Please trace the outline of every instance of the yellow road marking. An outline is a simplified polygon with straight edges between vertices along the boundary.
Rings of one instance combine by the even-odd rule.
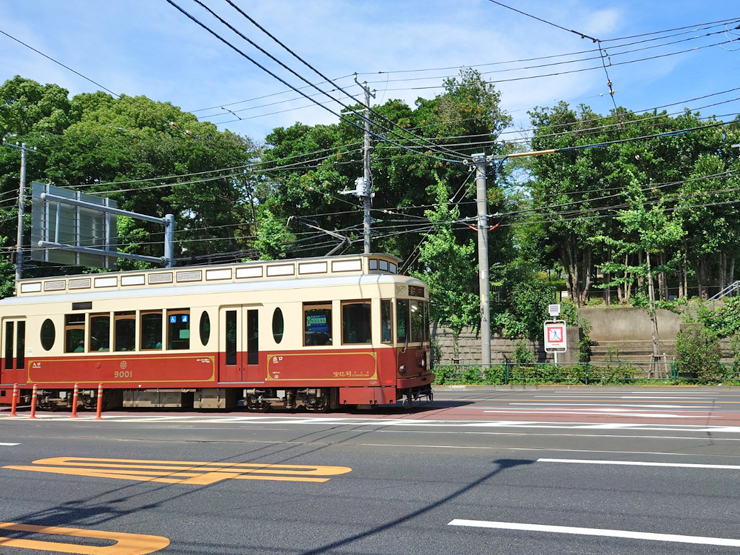
[[[144,555],[156,552],[168,546],[170,542],[168,538],[155,536],[60,527],[31,525],[8,522],[0,522],[0,532],[8,530],[58,536],[78,537],[92,539],[97,539],[117,542],[112,545],[103,546],[78,545],[71,543],[64,543],[53,541],[23,539],[0,536],[0,546],[7,547],[83,555]]]
[[[350,472],[352,468],[341,466],[320,466],[238,463],[192,462],[172,461],[61,457],[33,460],[33,466],[9,465],[2,468],[38,472],[155,482],[205,485],[228,479],[239,479],[310,482],[326,482],[333,476]]]

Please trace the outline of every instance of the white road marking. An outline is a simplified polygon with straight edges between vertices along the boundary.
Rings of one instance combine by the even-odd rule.
[[[573,396],[582,397],[587,400],[600,399],[608,400],[627,399],[658,399],[675,400],[698,401],[714,401],[720,399],[717,397],[712,397],[705,394],[700,395],[696,394],[687,394],[680,396],[657,395],[649,396],[642,394],[633,393],[629,396],[622,393],[604,394],[600,395],[576,394],[574,392]],[[533,398],[552,399],[562,399],[565,395],[534,395]]]
[[[409,418],[339,417],[313,417],[297,418],[289,416],[188,416],[179,417],[175,420],[163,421],[159,417],[143,415],[104,415],[102,420],[96,420],[93,414],[84,414],[74,420],[66,414],[37,414],[38,419],[47,422],[52,421],[81,424],[130,423],[168,425],[188,424],[269,425],[310,425],[370,427],[412,427],[435,428],[441,427],[456,428],[489,428],[598,430],[602,429],[615,430],[703,433],[725,433],[740,434],[740,426],[721,426],[690,424],[662,424],[614,423],[574,421],[555,422],[535,420],[432,420]],[[28,416],[24,415],[13,419],[19,422],[28,420]],[[666,416],[653,414],[653,418]],[[581,416],[587,416],[582,413],[575,413]]]
[[[627,461],[597,460],[575,459],[563,459],[541,458],[536,461],[539,462],[559,463],[572,464],[584,464],[607,465],[639,466],[654,467],[698,468],[705,469],[736,470],[740,470],[740,465],[716,465],[688,463],[665,463],[659,462]]]
[[[655,396],[622,396],[621,399],[638,399],[642,400],[653,399],[666,399],[675,400],[706,401],[717,400],[717,397],[689,397]]]
[[[20,445],[20,443],[0,443],[0,446],[16,446]]]
[[[536,532],[594,536],[680,543],[736,547],[740,547],[740,540],[736,539],[668,534],[592,528],[587,528],[520,523],[454,519],[447,525],[470,527]]]
[[[707,409],[716,408],[711,406],[698,406],[692,405],[688,407],[685,405],[659,405],[637,404],[616,404],[594,403],[547,403],[525,402],[510,402],[509,406],[534,406],[557,407],[561,406],[584,407],[590,406],[603,407],[624,407],[647,408],[674,408]]]
[[[527,437],[535,436],[544,437],[596,438],[635,439],[643,439],[652,440],[656,439],[667,440],[707,440],[707,436],[684,436],[617,434],[550,433],[526,433]],[[510,432],[458,431],[445,431],[436,430],[432,431],[416,431],[418,435],[425,434],[443,435],[450,434],[504,436],[514,436],[521,437],[525,435],[521,432]],[[740,438],[717,438],[713,437],[710,441],[726,441],[735,442],[740,441]],[[408,433],[404,431],[388,429],[389,430],[379,430],[378,433]],[[683,453],[672,453],[676,456],[692,456],[691,454]],[[554,450],[552,449],[540,449],[543,450]],[[287,429],[282,429],[282,431],[287,431]],[[560,451],[561,449],[553,449]]]
[[[514,414],[534,414],[535,412],[539,414],[562,415],[586,415],[590,414],[595,415],[625,416],[641,418],[691,418],[706,419],[706,414],[693,415],[665,413],[656,412],[650,413],[633,412],[626,409],[618,409],[586,409],[580,410],[574,409],[568,410],[546,409],[521,410],[513,409],[501,409],[484,411],[485,413]]]

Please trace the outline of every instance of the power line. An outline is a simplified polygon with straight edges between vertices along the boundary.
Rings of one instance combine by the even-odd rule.
[[[110,93],[114,96],[119,97],[120,95],[114,92],[97,82],[64,64],[54,59],[26,43],[4,31],[0,30],[0,33],[19,43],[29,49],[46,58],[64,68],[70,71]]]
[[[333,115],[355,127],[364,131],[364,129],[353,121],[345,116],[320,103],[293,86],[239,49],[178,5],[172,0],[165,0],[190,19],[258,67],[285,85]],[[270,54],[227,22],[199,0],[192,0],[205,9],[231,30],[291,73],[311,86],[313,86],[310,82]],[[453,163],[461,163],[461,159],[452,160],[425,154],[399,144],[385,136],[372,132],[372,135],[381,140],[393,143],[401,148],[436,159]],[[349,109],[363,121],[363,116],[345,105],[326,92],[316,88],[335,102]]]
[[[230,5],[240,14],[294,57],[327,82],[334,86],[357,104],[363,104],[360,100],[338,85],[301,57],[241,9],[231,0],[224,0]],[[382,115],[368,106],[368,108],[376,118],[379,118],[388,124],[408,134],[408,130]],[[422,140],[434,149],[439,148],[436,144],[423,137],[417,137],[415,135],[413,139],[407,139],[415,142],[417,138]],[[455,156],[458,154],[448,149],[442,149]],[[352,110],[355,115],[360,116],[358,112]],[[200,0],[194,0],[198,3],[202,5]],[[361,119],[366,120],[363,115]],[[251,40],[249,44],[254,44]]]

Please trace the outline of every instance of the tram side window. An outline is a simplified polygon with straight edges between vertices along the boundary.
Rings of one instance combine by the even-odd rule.
[[[367,300],[359,301],[342,301],[342,344],[354,344],[371,343],[371,303]]]
[[[115,330],[115,340],[114,349],[119,352],[124,351],[134,351],[136,343],[136,315],[135,311],[127,311],[123,312],[117,312],[114,314]]]
[[[200,338],[201,343],[204,347],[207,344],[210,338],[211,330],[210,318],[207,311],[203,311],[201,314],[199,326]]]
[[[109,312],[104,314],[94,314],[90,315],[90,324],[89,349],[90,352],[97,351],[110,351],[110,316]]]
[[[75,353],[84,352],[85,328],[85,314],[73,314],[69,315],[65,315],[65,353]]]
[[[331,303],[304,303],[303,307],[304,317],[304,345],[308,346],[317,345],[332,345],[332,314]]]
[[[142,311],[140,317],[141,350],[162,350],[162,311]]]
[[[393,341],[392,324],[392,302],[389,300],[381,300],[381,341],[384,343],[390,343]]]
[[[189,309],[167,310],[168,326],[168,341],[167,345],[168,350],[182,350],[190,348],[190,313]]]
[[[40,338],[43,349],[47,351],[51,350],[55,342],[56,336],[56,332],[54,322],[48,317],[43,323],[40,330]]]
[[[410,323],[411,335],[410,342],[419,343],[424,340],[424,334],[423,330],[424,320],[424,312],[423,301],[411,300],[410,303]]]

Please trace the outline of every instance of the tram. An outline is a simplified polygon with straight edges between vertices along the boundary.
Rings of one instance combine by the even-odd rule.
[[[428,289],[422,281],[398,273],[399,259],[383,253],[288,260],[247,262],[239,264],[120,272],[19,280],[15,297],[0,300],[0,403],[10,404],[14,384],[26,400],[37,385],[39,407],[49,409],[70,407],[73,386],[81,388],[80,404],[94,406],[99,385],[104,386],[104,407],[175,407],[199,409],[244,407],[259,411],[275,408],[323,411],[349,406],[406,403],[424,397],[432,399],[428,314]]]

